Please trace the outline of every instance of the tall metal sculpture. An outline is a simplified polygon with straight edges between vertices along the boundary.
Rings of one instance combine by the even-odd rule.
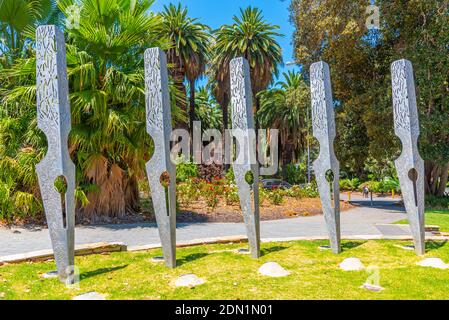
[[[39,26],[36,32],[36,83],[38,127],[45,133],[48,143],[48,150],[46,156],[36,167],[41,194],[59,276],[62,281],[66,281],[73,271],[74,259],[74,242],[75,206],[74,200],[75,180],[75,167],[69,156],[68,147],[68,135],[71,129],[71,123],[70,108],[68,96],[68,83],[66,65],[66,54],[64,37],[63,33],[54,26]],[[59,177],[65,177],[67,188],[64,199],[55,187],[55,182]]]
[[[320,142],[320,151],[319,156],[313,164],[320,196],[322,206],[330,240],[331,248],[334,253],[341,253],[340,238],[340,216],[339,181],[339,163],[335,155],[333,145],[336,134],[335,119],[329,67],[327,63],[321,61],[311,65],[310,72],[311,84],[313,135]]]
[[[250,77],[250,69],[247,61],[243,58],[236,58],[231,61],[230,68],[232,119],[233,134],[236,136],[238,144],[237,158],[233,164],[233,168],[242,210],[246,227],[252,257],[257,259],[260,255],[260,230],[259,207],[259,168],[257,164],[256,153],[256,142],[255,137],[251,82]]]
[[[154,142],[154,154],[150,160],[146,165],[147,176],[149,180],[154,209],[165,260],[167,266],[172,268],[176,266],[176,167],[171,163],[170,152],[170,139],[172,130],[171,121],[171,115],[166,54],[159,48],[146,49],[145,56],[145,82],[146,104],[146,117],[147,131],[151,136]]]
[[[403,149],[401,155],[395,162],[405,206],[414,240],[415,250],[418,255],[425,254],[424,190],[424,162],[419,153],[417,142],[420,134],[420,130],[412,64],[406,60],[398,60],[391,65],[392,79],[393,103],[395,133],[401,140]]]

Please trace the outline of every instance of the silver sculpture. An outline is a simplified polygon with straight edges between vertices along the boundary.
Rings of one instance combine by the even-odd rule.
[[[36,86],[38,126],[46,135],[48,143],[48,150],[46,156],[36,167],[40,189],[57,267],[60,280],[65,281],[70,278],[74,269],[74,240],[75,206],[74,196],[75,184],[75,167],[69,156],[68,147],[68,135],[71,129],[71,123],[70,108],[68,96],[68,83],[66,65],[66,55],[64,34],[54,26],[38,26],[36,33]],[[64,200],[55,187],[55,181],[61,177],[65,177],[67,187]]]
[[[154,209],[166,265],[171,268],[176,267],[176,167],[171,163],[170,152],[170,140],[172,128],[167,66],[166,55],[160,48],[152,48],[145,51],[145,83],[146,105],[146,118],[147,130],[154,142],[154,153],[151,159],[146,165],[146,169],[150,187]]]
[[[236,58],[231,61],[230,66],[231,98],[233,135],[237,137],[238,145],[237,158],[233,164],[234,175],[238,188],[238,192],[247,232],[252,257],[257,259],[260,255],[260,236],[259,201],[259,169],[256,158],[256,146],[254,124],[251,82],[250,79],[250,71],[248,63],[244,58]]]
[[[424,210],[424,162],[419,153],[417,143],[420,132],[412,63],[406,60],[398,60],[391,65],[392,79],[393,103],[395,133],[401,140],[403,149],[401,155],[395,162],[405,206],[414,240],[415,250],[418,255],[425,255],[425,233]]]
[[[340,238],[340,222],[339,175],[339,163],[335,155],[333,145],[336,133],[334,110],[329,67],[327,63],[321,61],[310,65],[312,111],[313,134],[320,144],[320,153],[313,165],[316,178],[322,206],[330,240],[331,248],[334,253],[341,253]],[[330,176],[333,176],[333,181],[328,181]]]

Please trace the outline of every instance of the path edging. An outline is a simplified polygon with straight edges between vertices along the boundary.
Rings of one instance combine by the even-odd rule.
[[[152,244],[136,246],[128,246],[120,242],[107,243],[106,241],[100,243],[86,244],[77,246],[75,250],[75,255],[80,256],[113,252],[127,251],[128,252],[141,252],[161,248],[161,244]],[[7,264],[14,264],[24,262],[36,262],[45,261],[54,258],[52,249],[36,251],[0,257],[0,265]],[[247,236],[234,236],[211,238],[196,239],[177,243],[177,248],[190,247],[199,245],[214,244],[221,244],[244,243],[248,242]],[[402,241],[413,240],[411,236],[389,236],[387,237],[379,235],[355,235],[351,236],[343,236],[341,240],[398,240]],[[280,242],[307,241],[328,240],[328,238],[323,236],[315,237],[300,237],[278,238],[261,238],[262,243]],[[427,236],[426,241],[439,241],[449,240],[449,236]]]

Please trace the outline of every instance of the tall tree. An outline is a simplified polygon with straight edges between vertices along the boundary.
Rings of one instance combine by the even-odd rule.
[[[188,9],[179,3],[178,6],[171,4],[168,6],[164,6],[164,10],[161,14],[162,18],[162,22],[158,29],[162,37],[168,37],[171,46],[167,49],[167,57],[168,61],[171,65],[170,72],[178,89],[186,95],[186,88],[183,82],[187,79],[190,88],[189,99],[189,117],[190,121],[189,126],[192,137],[193,123],[195,116],[195,81],[204,74],[210,51],[210,40],[209,27],[203,24],[198,22],[198,19],[188,17]],[[181,108],[186,109],[185,100]]]
[[[291,5],[292,19],[296,26],[295,39],[296,58],[307,67],[310,63],[321,59],[328,61],[331,67],[335,100],[338,105],[338,125],[337,150],[344,163],[351,163],[351,171],[362,172],[365,159],[374,158],[380,163],[390,162],[399,155],[401,147],[399,140],[394,136],[393,124],[390,64],[395,60],[405,58],[411,60],[414,66],[421,126],[420,149],[425,162],[426,172],[426,192],[442,196],[447,183],[449,163],[449,118],[447,117],[449,104],[448,85],[449,50],[447,44],[449,40],[449,12],[447,0],[431,0],[427,1],[409,0],[373,1],[380,10],[380,29],[368,30],[366,23],[369,17],[366,13],[367,1],[358,0],[350,2],[339,0],[293,0]]]
[[[280,152],[284,175],[286,165],[299,158],[300,151],[306,149],[308,134],[308,125],[307,112],[310,102],[310,92],[309,87],[300,73],[292,71],[287,73],[283,73],[285,80],[277,83],[280,88],[275,88],[262,91],[258,94],[260,101],[260,109],[257,114],[260,125],[267,128],[278,129],[280,133]]]
[[[139,204],[138,179],[144,177],[144,164],[149,158],[152,147],[151,140],[145,131],[145,116],[143,62],[143,54],[146,47],[155,46],[168,47],[168,41],[154,31],[161,22],[160,18],[149,11],[152,3],[150,0],[134,1],[113,0],[107,1],[81,0],[67,0],[58,2],[61,10],[66,16],[72,5],[81,4],[79,28],[67,29],[67,59],[71,108],[72,112],[72,130],[69,137],[69,150],[77,169],[77,220],[104,221],[122,217],[137,210]],[[33,156],[33,163],[39,161],[45,152],[45,139],[36,127],[35,84],[35,59],[34,52],[31,58],[18,60],[11,69],[1,72],[2,77],[14,79],[15,83],[0,94],[9,115],[9,123],[16,123],[18,119],[12,112],[17,112],[14,107],[19,105],[30,120],[27,130],[20,132],[21,139],[17,139],[15,149],[9,151],[11,160],[19,161],[25,151]],[[13,126],[6,121],[0,124],[0,135],[9,135]],[[180,111],[172,105],[174,119],[179,119]],[[32,169],[27,175],[35,178],[34,167],[30,165]],[[172,91],[172,103],[176,103],[176,91]],[[23,179],[16,184],[19,190]],[[29,182],[32,186],[36,187],[36,182]]]
[[[234,23],[230,25],[224,25],[220,28],[214,31],[215,41],[210,73],[213,80],[214,88],[213,92],[223,111],[223,130],[228,128],[228,106],[230,99],[230,83],[229,65],[231,60],[241,56],[247,59],[250,66],[253,95],[256,97],[256,102],[255,109],[258,110],[259,100],[256,95],[261,91],[265,90],[272,81],[273,75],[277,75],[278,71],[278,67],[282,62],[282,52],[276,38],[283,35],[277,32],[279,26],[268,23],[264,18],[260,9],[256,8],[248,7],[245,9],[240,9],[240,16],[233,16]]]
[[[24,57],[30,48],[29,43],[26,42],[27,38],[27,32],[33,32],[35,25],[49,23],[57,24],[60,13],[56,7],[56,1],[50,0],[0,0],[0,37],[2,40],[0,44],[0,53],[4,65],[10,66],[17,57]]]

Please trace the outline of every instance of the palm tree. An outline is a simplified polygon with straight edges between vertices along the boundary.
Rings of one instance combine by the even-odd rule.
[[[189,97],[189,116],[190,122],[189,126],[192,137],[193,123],[195,116],[195,81],[204,74],[206,65],[209,58],[210,36],[208,32],[211,29],[207,26],[198,22],[197,18],[189,18],[187,7],[182,8],[180,2],[177,6],[171,4],[168,6],[164,6],[164,10],[161,14],[162,18],[162,23],[159,28],[160,35],[168,37],[171,46],[166,50],[167,54],[167,60],[171,65],[170,72],[177,88],[186,95],[186,89],[184,84],[185,78],[189,83],[190,92]],[[186,109],[185,101],[181,106],[182,109]]]
[[[257,8],[248,7],[245,9],[240,9],[240,17],[234,16],[232,25],[224,25],[219,29],[214,31],[215,39],[215,43],[213,47],[213,56],[210,73],[213,80],[214,92],[215,97],[222,107],[223,115],[223,130],[228,128],[228,106],[230,99],[230,86],[229,63],[234,58],[242,56],[248,60],[251,72],[252,88],[253,93],[256,98],[256,111],[258,110],[259,102],[257,95],[260,91],[265,90],[271,82],[274,75],[277,75],[278,67],[282,62],[281,48],[274,37],[283,36],[275,31],[279,29],[279,26],[270,24],[264,20],[261,10]]]
[[[26,42],[28,33],[33,32],[36,25],[50,23],[57,24],[60,13],[56,6],[56,1],[52,0],[0,0],[0,37],[2,40],[0,44],[0,56],[2,56],[2,61],[4,65],[11,66],[15,58],[21,56],[23,57],[30,48],[29,43]]]
[[[145,129],[145,118],[143,56],[145,48],[152,46],[168,47],[168,42],[155,31],[162,18],[149,12],[152,0],[131,1],[116,0],[104,1],[82,0],[63,0],[59,2],[59,9],[66,15],[71,5],[76,2],[82,5],[80,24],[78,29],[68,29],[67,59],[71,107],[72,111],[72,130],[69,137],[69,145],[70,153],[77,169],[77,220],[98,221],[121,217],[138,209],[138,179],[144,176],[144,164],[150,157],[152,146],[151,140]],[[23,143],[15,148],[34,148],[36,163],[44,153],[45,139],[36,128],[35,83],[35,59],[34,55],[29,59],[18,59],[11,69],[0,73],[2,77],[16,79],[18,83],[23,79],[21,85],[12,86],[1,93],[2,101],[10,114],[19,106],[30,115],[29,131],[22,133]],[[176,99],[179,94],[176,90],[171,90],[173,115],[176,120],[180,120],[181,115],[176,105]],[[14,159],[18,158],[19,151]]]
[[[209,89],[206,87],[201,87],[196,91],[195,105],[196,111],[195,116],[195,120],[200,121],[202,126],[202,130],[213,129],[221,129],[222,125],[222,113],[218,104],[212,96]]]
[[[300,150],[304,150],[307,143],[308,135],[308,120],[306,115],[309,101],[309,89],[301,74],[290,70],[288,73],[283,73],[285,80],[277,83],[278,88],[262,91],[257,95],[260,100],[261,106],[257,114],[260,124],[264,127],[269,128],[278,129],[280,133],[280,149],[284,175],[286,165],[297,159]]]

